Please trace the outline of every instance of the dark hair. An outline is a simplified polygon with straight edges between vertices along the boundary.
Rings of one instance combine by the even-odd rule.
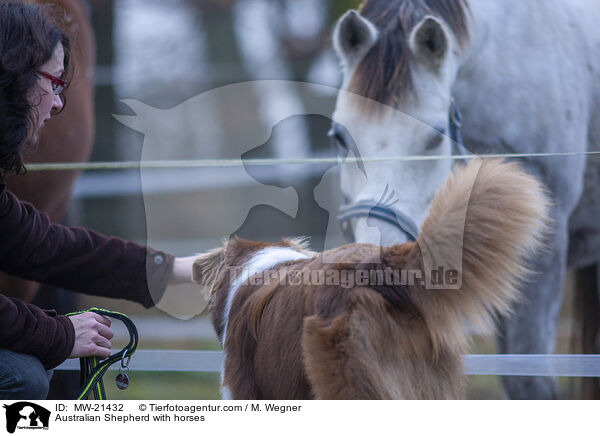
[[[408,47],[408,37],[412,29],[427,15],[437,16],[448,24],[461,45],[469,39],[468,16],[468,0],[366,0],[361,4],[360,13],[374,24],[379,31],[378,41],[358,65],[351,83],[351,91],[372,100],[395,107],[413,93],[412,77],[410,69],[410,51]]]
[[[37,124],[32,106],[26,97],[38,80],[37,70],[50,60],[58,43],[62,43],[65,53],[65,70],[68,66],[70,58],[70,45],[68,37],[40,6],[9,2],[0,0],[0,177],[10,173],[24,173],[25,169],[22,158],[22,150],[29,136]]]

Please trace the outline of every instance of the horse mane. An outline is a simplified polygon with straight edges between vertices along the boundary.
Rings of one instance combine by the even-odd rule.
[[[351,91],[372,100],[396,107],[412,93],[413,87],[410,67],[411,53],[408,46],[408,38],[411,31],[427,14],[441,18],[450,28],[461,46],[469,37],[467,18],[468,0],[365,0],[358,9],[361,15],[373,23],[379,31],[378,41],[358,65],[350,85]]]

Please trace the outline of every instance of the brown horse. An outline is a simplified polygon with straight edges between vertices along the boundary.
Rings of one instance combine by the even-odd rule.
[[[25,151],[25,163],[50,162],[79,162],[88,160],[93,146],[94,134],[93,73],[95,62],[95,42],[92,28],[78,0],[30,0],[26,3],[50,5],[52,13],[64,18],[64,29],[72,38],[72,73],[69,87],[63,92],[67,103],[63,112],[49,120],[42,132],[39,144],[36,149]],[[7,187],[21,199],[32,203],[40,210],[46,212],[53,221],[61,221],[66,213],[72,188],[78,173],[74,171],[67,172],[30,172],[23,176],[13,176],[7,179]],[[0,290],[6,295],[30,302],[38,291],[39,284],[11,277],[0,273]]]

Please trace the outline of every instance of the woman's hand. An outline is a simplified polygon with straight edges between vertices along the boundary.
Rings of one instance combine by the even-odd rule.
[[[193,265],[199,256],[191,256],[175,258],[173,265],[173,272],[167,288],[161,300],[157,303],[157,307],[173,316],[181,319],[185,319],[202,314],[209,304],[211,295],[210,290],[207,286],[202,286],[193,280]]]
[[[96,356],[103,358],[109,357],[110,353],[111,344],[110,340],[114,335],[110,328],[111,322],[109,318],[93,312],[86,312],[86,313],[70,316],[69,318],[73,324],[75,331],[75,341],[73,349],[69,357],[72,358]]]
[[[194,262],[198,256],[192,256],[188,257],[181,257],[175,258],[173,268],[173,274],[170,281],[169,280],[169,285],[174,285],[188,283],[192,283],[192,270]]]

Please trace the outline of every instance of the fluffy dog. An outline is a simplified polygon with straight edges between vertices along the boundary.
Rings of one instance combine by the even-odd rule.
[[[224,350],[222,388],[223,398],[241,399],[463,399],[465,380],[462,356],[469,349],[469,327],[492,332],[496,315],[508,315],[512,304],[519,296],[517,286],[527,276],[526,258],[541,248],[548,221],[548,200],[542,185],[514,164],[498,160],[474,160],[465,166],[460,166],[437,193],[416,242],[387,247],[362,244],[349,244],[322,254],[312,252],[300,240],[283,240],[278,243],[253,242],[235,239],[197,259],[194,266],[195,281],[211,289],[211,313],[214,326]],[[449,283],[433,287],[427,267],[444,265],[452,273],[444,278]]]

